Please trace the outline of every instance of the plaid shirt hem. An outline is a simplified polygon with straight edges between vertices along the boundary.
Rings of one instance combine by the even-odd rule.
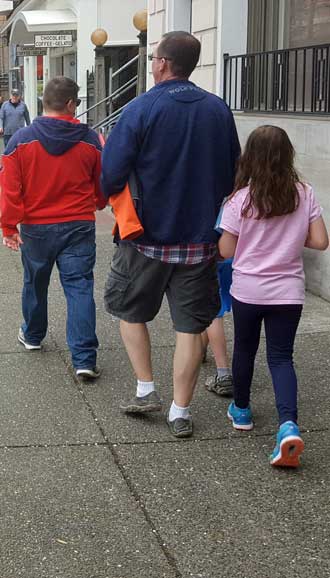
[[[159,260],[166,263],[192,265],[201,263],[213,259],[217,252],[216,244],[210,243],[208,244],[204,243],[198,244],[161,245],[157,246],[149,245],[144,245],[133,243],[133,246],[142,254],[149,258]]]

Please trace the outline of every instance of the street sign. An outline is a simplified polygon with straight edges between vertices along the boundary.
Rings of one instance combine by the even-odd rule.
[[[66,47],[72,47],[72,34],[44,34],[42,35],[35,35],[35,39],[34,46],[37,48],[43,48]]]
[[[42,48],[36,48],[29,46],[17,46],[16,49],[16,53],[17,57],[39,56],[44,56],[47,54],[47,50]]]

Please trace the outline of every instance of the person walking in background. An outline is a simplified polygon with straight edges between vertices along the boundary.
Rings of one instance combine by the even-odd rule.
[[[223,233],[219,242],[219,252],[225,259],[234,256],[233,267],[233,281],[231,289],[235,336],[233,362],[234,400],[228,408],[228,416],[236,430],[251,430],[253,425],[250,403],[250,391],[254,368],[254,363],[259,344],[262,320],[265,328],[268,366],[272,377],[279,420],[279,428],[276,445],[270,457],[270,463],[275,466],[297,466],[304,446],[297,423],[297,379],[293,364],[293,352],[295,337],[303,307],[305,288],[302,254],[304,247],[323,250],[328,247],[329,241],[321,211],[311,186],[301,182],[294,167],[294,149],[285,131],[275,126],[261,126],[252,132],[248,139],[244,153],[240,159],[234,193],[225,205],[221,222]]]
[[[6,147],[10,139],[15,133],[19,129],[26,125],[30,125],[30,117],[28,109],[25,103],[21,99],[20,92],[16,89],[12,89],[10,99],[2,104],[0,111],[0,135],[3,135],[4,139],[4,146]]]
[[[164,35],[151,57],[155,86],[128,105],[108,139],[103,152],[102,176],[104,192],[108,198],[123,190],[133,171],[139,186],[138,213],[145,233],[134,242],[122,243],[119,238],[105,290],[105,304],[108,311],[120,319],[121,334],[137,379],[137,390],[133,399],[122,403],[121,409],[129,414],[161,410],[162,402],[155,388],[151,362],[150,339],[146,324],[156,316],[166,293],[176,334],[176,347],[174,357],[174,398],[167,417],[167,422],[172,434],[178,438],[192,435],[193,427],[190,405],[198,375],[203,351],[201,333],[211,324],[219,309],[219,301],[216,271],[216,249],[217,237],[214,226],[222,201],[233,189],[236,162],[240,149],[232,113],[221,99],[203,90],[188,80],[199,59],[201,42],[188,32],[172,32]]]
[[[99,377],[96,361],[98,342],[95,331],[95,314],[93,269],[95,262],[95,210],[104,208],[106,202],[100,189],[101,147],[97,134],[73,117],[80,102],[78,95],[79,86],[67,77],[56,77],[46,84],[43,101],[46,116],[36,118],[31,126],[18,130],[10,141],[3,157],[1,208],[1,225],[3,233],[3,244],[13,250],[21,249],[24,277],[22,304],[24,322],[19,330],[18,340],[28,350],[39,350],[48,328],[47,299],[49,282],[54,263],[58,267],[61,282],[67,301],[67,340],[72,356],[72,362],[77,374],[87,379]],[[21,223],[20,234],[16,226]]]

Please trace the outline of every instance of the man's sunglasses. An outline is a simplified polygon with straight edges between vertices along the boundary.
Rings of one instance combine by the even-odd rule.
[[[78,107],[79,107],[81,103],[81,99],[77,98],[75,99],[71,98],[73,99],[69,99],[66,103],[67,104],[71,101],[75,102],[77,108]]]
[[[163,60],[163,59],[166,60],[170,61],[173,59],[166,57],[162,57],[154,56],[153,54],[149,54],[148,56],[148,60],[151,61],[154,59]]]

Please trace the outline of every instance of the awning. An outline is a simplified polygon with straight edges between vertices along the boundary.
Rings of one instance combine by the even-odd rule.
[[[71,10],[67,9],[65,10],[26,10],[19,11],[10,17],[1,30],[2,33],[11,28],[10,42],[15,44],[34,43],[34,33],[43,33],[67,31],[77,29],[77,19],[76,14]]]
[[[13,9],[13,1],[0,0],[0,14],[1,16],[5,16],[11,13]]]
[[[18,13],[17,16],[16,22],[19,20],[23,21],[28,32],[44,32],[72,30],[77,28],[77,18],[73,11],[69,10],[36,10],[32,11],[23,11]]]

